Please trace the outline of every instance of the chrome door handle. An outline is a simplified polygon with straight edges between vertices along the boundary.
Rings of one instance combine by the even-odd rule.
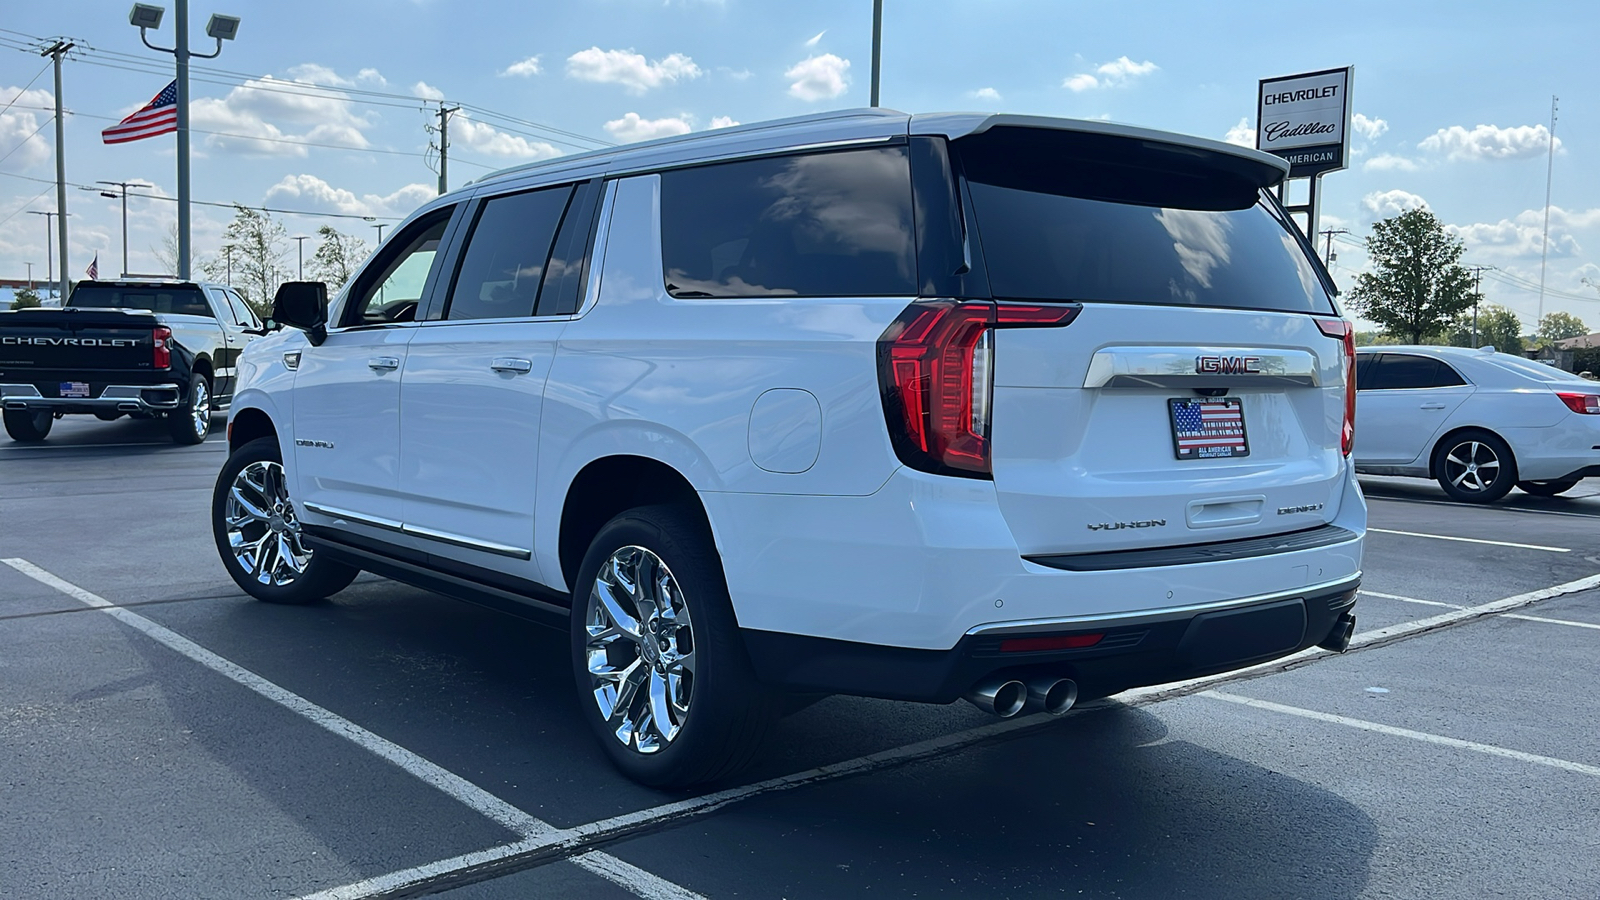
[[[1437,410],[1446,408],[1446,404],[1434,402],[1422,404],[1420,408],[1426,410]]]
[[[368,366],[376,371],[394,370],[398,368],[400,364],[398,358],[392,357],[376,357],[368,360]]]
[[[526,359],[510,358],[496,358],[491,362],[490,367],[493,371],[524,374],[531,372],[532,362]]]

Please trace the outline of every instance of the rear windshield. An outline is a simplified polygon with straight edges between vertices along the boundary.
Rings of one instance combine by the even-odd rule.
[[[1591,381],[1580,376],[1537,361],[1525,359],[1507,354],[1497,353],[1487,358],[1492,362],[1502,367],[1543,382],[1556,383],[1575,382],[1586,385],[1593,385]]]
[[[994,129],[1011,135],[979,135],[955,143],[967,179],[993,295],[1005,298],[1176,305],[1319,313],[1334,312],[1330,296],[1300,241],[1248,171],[1220,154],[1171,150],[1136,141],[1030,129]]]
[[[76,308],[120,308],[146,310],[158,313],[214,317],[214,313],[198,288],[135,288],[107,287],[87,288],[80,286],[74,290],[67,305]]]

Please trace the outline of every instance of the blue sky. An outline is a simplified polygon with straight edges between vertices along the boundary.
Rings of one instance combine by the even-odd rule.
[[[1423,202],[1467,241],[1467,262],[1486,265],[1484,292],[1534,324],[1543,214],[1550,96],[1561,95],[1545,309],[1575,312],[1600,331],[1600,265],[1600,81],[1592,62],[1600,8],[1574,3],[1346,3],[1330,6],[1033,0],[885,0],[883,103],[907,111],[982,109],[1113,120],[1219,138],[1251,128],[1258,78],[1354,64],[1354,108],[1361,117],[1353,168],[1326,177],[1323,225],[1366,235],[1375,219]],[[240,34],[209,67],[192,85],[196,123],[194,198],[357,217],[281,216],[293,234],[310,234],[324,222],[372,239],[372,217],[400,217],[435,191],[428,150],[429,97],[469,106],[452,124],[451,185],[503,166],[583,147],[868,103],[871,0],[813,0],[805,4],[725,0],[571,0],[561,3],[413,0],[196,0],[190,28],[202,50],[205,18],[214,11],[242,16]],[[21,49],[34,37],[66,35],[91,47],[65,65],[68,181],[141,180],[163,195],[174,193],[172,137],[104,147],[98,131],[147,101],[169,78],[152,70],[171,59],[144,49],[126,19],[129,3],[58,0],[50,4],[8,4],[0,36],[0,142],[0,278],[45,272],[44,219],[24,210],[54,210],[53,174],[53,142],[51,78],[41,57]],[[72,272],[78,275],[98,251],[103,274],[121,269],[118,205],[89,192],[70,190]],[[176,215],[171,201],[130,202],[130,270],[158,271],[154,254]],[[215,251],[227,209],[196,208],[196,249]],[[1340,243],[1335,275],[1345,287],[1365,261],[1358,242]],[[173,39],[171,10],[156,41]]]

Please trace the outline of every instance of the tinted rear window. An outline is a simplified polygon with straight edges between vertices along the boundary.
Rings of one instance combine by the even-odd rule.
[[[1594,383],[1575,374],[1532,360],[1527,360],[1507,354],[1496,354],[1488,358],[1494,364],[1540,381],[1552,383],[1575,382],[1588,385]]]
[[[79,286],[72,294],[67,305],[76,308],[119,308],[147,310],[158,313],[191,315],[214,317],[213,312],[198,288],[165,290],[157,289],[103,287],[99,288],[87,288]]]
[[[1215,154],[1165,149],[1137,141],[1036,130],[1009,129],[1013,134],[962,139],[955,144],[968,183],[993,293],[996,297],[1196,306],[1320,313],[1333,312],[1332,302],[1316,268],[1289,225],[1234,160]]]
[[[886,147],[739,161],[664,172],[661,176],[661,227],[664,270],[669,293],[677,297],[826,296],[880,296],[913,295],[917,292],[910,176],[905,147]]]

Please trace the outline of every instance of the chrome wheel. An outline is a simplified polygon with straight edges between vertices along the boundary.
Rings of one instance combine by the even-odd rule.
[[[196,380],[192,390],[191,405],[190,413],[195,434],[203,439],[209,431],[211,422],[211,407],[207,382],[202,378]]]
[[[302,544],[299,524],[288,496],[284,471],[279,462],[257,461],[244,466],[235,476],[226,499],[225,512],[226,538],[233,558],[249,578],[262,584],[277,587],[287,586],[305,573],[312,554]]]
[[[587,601],[585,655],[592,694],[608,730],[623,745],[646,755],[661,750],[678,736],[688,715],[694,685],[695,647],[690,613],[676,579],[660,557],[646,548],[632,545],[619,548],[600,566]]]
[[[1494,449],[1484,442],[1476,440],[1468,440],[1458,444],[1445,454],[1444,460],[1445,478],[1461,492],[1469,494],[1487,491],[1499,479],[1501,462]]]

